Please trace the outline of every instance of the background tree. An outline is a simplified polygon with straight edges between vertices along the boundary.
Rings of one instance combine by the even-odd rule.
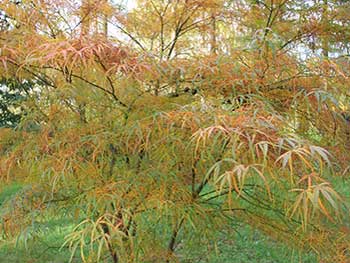
[[[4,79],[0,81],[1,90],[0,91],[0,127],[16,127],[20,121],[22,116],[24,113],[23,105],[24,107],[24,101],[33,95],[30,94],[33,88],[34,84],[28,81],[20,82],[18,80],[8,79]]]

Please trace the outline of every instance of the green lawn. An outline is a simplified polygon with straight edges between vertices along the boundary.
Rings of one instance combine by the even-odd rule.
[[[182,262],[237,263],[312,263],[317,262],[316,257],[311,254],[300,253],[282,244],[275,242],[257,231],[245,226],[240,226],[237,232],[231,231],[220,234],[220,240],[217,245],[210,247],[204,247],[198,250],[193,256],[194,258]],[[0,248],[0,262],[7,263],[64,263],[69,261],[70,253],[67,248],[59,249],[63,242],[68,230],[63,221],[59,222],[51,222],[50,229],[47,233],[38,236],[26,247],[23,241],[15,242],[8,242],[2,241]],[[81,262],[78,256],[73,259],[73,262]],[[202,259],[198,261],[199,256],[202,252]]]
[[[229,227],[224,231],[218,234],[217,242],[201,247],[197,247],[185,257],[190,259],[180,261],[186,263],[202,263],[206,262],[211,263],[312,263],[317,262],[316,256],[311,253],[301,252],[281,243],[275,241],[256,230],[244,224],[232,227]],[[8,240],[0,239],[0,263],[64,263],[69,262],[70,256],[70,252],[67,247],[61,248],[65,236],[74,226],[74,221],[64,218],[56,218],[48,221],[45,225],[40,227],[40,231],[35,235],[26,238],[25,233],[16,239]],[[21,185],[14,184],[3,189],[0,193],[0,204],[21,189]],[[73,262],[81,262],[78,254],[73,258]],[[30,239],[30,243],[25,241]],[[344,186],[341,190],[345,191]]]

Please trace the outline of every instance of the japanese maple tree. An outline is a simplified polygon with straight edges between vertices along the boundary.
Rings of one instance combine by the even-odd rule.
[[[269,236],[305,250],[313,250],[323,262],[347,262],[349,258],[349,235],[346,200],[332,183],[335,178],[348,177],[350,144],[348,108],[349,62],[347,31],[350,19],[347,9],[350,3],[342,1],[299,1],[295,0],[231,1],[213,0],[209,1],[163,0],[137,1],[137,7],[130,11],[106,0],[24,0],[20,1],[2,0],[0,9],[7,26],[0,31],[0,78],[35,83],[35,93],[28,92],[29,99],[23,102],[24,115],[16,129],[0,129],[0,179],[3,184],[18,181],[27,186],[1,206],[1,230],[6,238],[19,235],[34,225],[39,226],[49,218],[64,216],[76,221],[76,227],[67,235],[65,245],[72,249],[72,258],[78,250],[83,262],[185,262],[190,248],[212,242],[215,232],[229,227],[232,221],[243,222],[261,230]]]

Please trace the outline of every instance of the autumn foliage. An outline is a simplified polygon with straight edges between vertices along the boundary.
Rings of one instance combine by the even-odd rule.
[[[343,1],[299,1],[295,0],[237,1],[209,0],[205,1],[165,0],[137,1],[137,7],[128,11],[105,0],[66,1],[48,0],[21,1],[3,0],[0,4],[0,76],[4,79],[14,79],[20,83],[35,83],[22,105],[22,119],[15,129],[0,129],[0,180],[3,185],[16,181],[27,186],[0,208],[1,230],[6,239],[20,235],[35,225],[43,224],[48,218],[64,216],[75,220],[76,226],[66,238],[65,244],[85,262],[186,262],[189,244],[200,246],[212,242],[215,231],[226,228],[234,221],[243,222],[261,230],[268,235],[303,250],[315,252],[321,262],[350,262],[349,217],[348,200],[333,182],[347,179],[349,175],[350,122],[348,89],[350,66],[348,56],[349,4]]]

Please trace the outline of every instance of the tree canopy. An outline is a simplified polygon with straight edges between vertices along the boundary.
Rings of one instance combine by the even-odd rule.
[[[1,230],[6,238],[29,232],[28,239],[43,228],[46,218],[63,216],[74,220],[76,224],[63,245],[72,248],[72,257],[78,251],[83,262],[189,262],[191,248],[212,242],[213,233],[235,222],[242,222],[259,229],[271,237],[301,249],[314,251],[322,262],[348,262],[350,241],[348,199],[335,183],[349,178],[350,119],[349,106],[349,62],[350,2],[337,0],[239,0],[235,1],[211,0],[139,0],[133,10],[126,10],[122,2],[103,0],[20,0],[1,0],[0,5],[0,75],[10,89],[12,79],[27,98],[21,104],[21,118],[15,129],[0,128],[0,179],[2,183],[21,182],[26,186],[0,207]]]

